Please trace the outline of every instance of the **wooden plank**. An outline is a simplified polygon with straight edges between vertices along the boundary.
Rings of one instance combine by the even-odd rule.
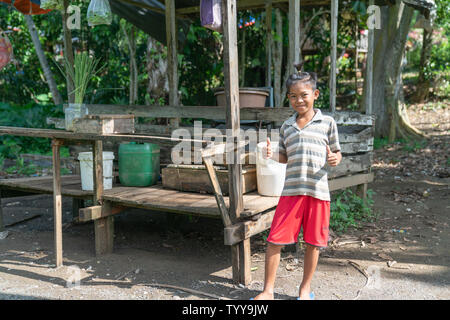
[[[56,267],[60,267],[63,263],[62,234],[62,204],[61,185],[60,162],[60,149],[61,143],[57,140],[53,140],[52,143],[53,169],[53,194],[54,216],[54,233],[55,255],[55,263]]]
[[[328,180],[329,190],[330,192],[333,191],[347,188],[353,186],[373,182],[374,178],[374,173],[373,172],[369,173],[358,174],[350,176],[333,179]]]
[[[205,119],[218,120],[226,120],[226,107],[220,106],[181,106],[183,107],[169,105],[169,106],[117,105],[87,105],[88,109],[90,113],[100,114],[105,113],[112,114],[133,114],[138,117],[174,118],[172,117]],[[294,111],[290,108],[273,108],[260,107],[256,108],[240,108],[240,120],[284,121],[293,115]],[[338,125],[366,125],[371,126],[374,122],[375,116],[353,111],[343,111],[331,112],[322,110],[322,113],[333,117]],[[2,131],[0,126],[0,133]]]
[[[94,220],[95,242],[95,251],[97,256],[99,255],[108,254],[113,252],[114,225],[114,216],[110,216]]]
[[[88,141],[107,141],[114,142],[127,141],[146,142],[172,146],[184,141],[200,143],[205,146],[210,141],[206,141],[191,139],[186,139],[167,137],[143,135],[112,134],[101,135],[88,133],[78,133],[62,130],[46,129],[26,128],[16,127],[0,126],[0,135],[8,135],[25,136],[47,138],[65,140],[70,140],[70,143],[77,142],[84,144]]]
[[[84,222],[90,221],[102,218],[122,212],[125,208],[126,207],[115,205],[108,201],[106,201],[104,205],[100,206],[100,205],[83,208],[79,209],[79,221]]]
[[[330,112],[335,112],[336,108],[336,74],[337,62],[336,60],[337,42],[338,14],[338,0],[331,0],[331,58],[330,91]]]
[[[343,157],[341,162],[338,166],[334,167],[328,167],[328,177],[329,179],[347,175],[356,173],[368,170],[370,168],[373,161],[373,152],[368,152],[368,153],[357,155],[347,156]]]
[[[341,152],[343,155],[350,154],[373,151],[373,144],[374,138],[370,138],[364,141],[351,143],[340,143],[341,148]]]
[[[224,224],[226,226],[228,226],[232,224],[229,214],[229,210],[225,204],[222,194],[219,182],[213,167],[212,162],[210,158],[203,158],[210,182],[214,190],[214,194],[217,204],[219,210]]]
[[[255,221],[250,220],[248,221],[240,222],[224,229],[224,245],[233,245],[238,243],[268,229],[270,229],[274,214],[275,214],[275,209],[263,214]]]
[[[73,126],[73,131],[77,133],[81,133],[108,134],[132,134],[135,130],[134,119],[134,115],[115,115],[106,114],[102,115],[87,115],[81,118],[74,119]]]
[[[162,169],[162,182],[164,187],[182,191],[195,192],[205,192],[213,194],[214,190],[211,185],[205,166],[197,166],[200,168],[189,168],[189,166],[185,166],[183,167],[175,165],[170,165],[167,167]],[[244,168],[242,171],[242,188],[244,194],[256,190],[257,186],[256,181],[256,168]],[[221,190],[227,190],[228,188],[228,170],[216,170],[216,175],[218,179]],[[221,192],[226,195],[226,191]]]

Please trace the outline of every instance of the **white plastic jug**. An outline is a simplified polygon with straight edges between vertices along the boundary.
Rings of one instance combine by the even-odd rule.
[[[267,142],[261,142],[257,144],[256,160],[257,178],[257,182],[258,194],[266,196],[280,196],[283,190],[285,180],[286,168],[287,164],[280,163],[271,159],[265,159],[263,153],[263,148],[267,146]],[[278,142],[271,142],[272,150],[278,150]]]
[[[80,168],[81,176],[82,190],[89,191],[93,191],[93,157],[92,152],[82,152],[78,154],[78,159],[80,162]],[[103,184],[103,189],[105,190],[112,189],[113,173],[113,165],[114,153],[105,151],[103,154],[103,175],[104,179]]]

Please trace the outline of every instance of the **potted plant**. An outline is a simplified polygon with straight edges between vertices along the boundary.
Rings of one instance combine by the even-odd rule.
[[[64,110],[65,116],[65,130],[73,130],[73,120],[76,118],[80,118],[84,115],[88,114],[88,111],[84,103],[84,98],[90,80],[102,70],[104,66],[97,68],[99,60],[92,57],[85,51],[74,55],[74,65],[72,66],[65,57],[64,62],[66,73],[65,73],[60,69],[63,74],[68,80],[72,82],[74,88],[73,92],[75,96],[74,103],[69,103],[69,106]]]

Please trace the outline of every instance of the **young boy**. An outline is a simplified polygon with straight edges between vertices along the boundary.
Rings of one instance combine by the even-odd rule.
[[[273,299],[274,283],[280,259],[280,251],[284,245],[296,243],[302,225],[303,227],[303,238],[306,244],[303,280],[300,286],[298,299],[303,300],[315,299],[310,286],[318,260],[320,247],[326,247],[328,241],[330,210],[330,196],[328,187],[327,166],[337,166],[342,158],[338,137],[337,125],[333,118],[322,114],[320,110],[313,108],[315,100],[320,96],[316,86],[318,76],[312,72],[299,72],[289,77],[286,83],[290,106],[297,112],[284,122],[280,130],[279,148],[276,152],[272,152],[268,138],[267,157],[283,163],[287,163],[286,175],[284,188],[275,213],[267,242],[265,269],[265,282],[263,292],[253,299],[258,300]]]

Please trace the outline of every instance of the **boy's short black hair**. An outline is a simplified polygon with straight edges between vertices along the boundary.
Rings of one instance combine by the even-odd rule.
[[[289,92],[291,87],[295,82],[300,81],[310,85],[313,90],[313,91],[317,89],[317,73],[313,72],[306,72],[302,71],[303,63],[299,63],[301,64],[296,64],[294,65],[297,70],[297,72],[289,76],[289,77],[286,82],[286,87],[288,92]]]

